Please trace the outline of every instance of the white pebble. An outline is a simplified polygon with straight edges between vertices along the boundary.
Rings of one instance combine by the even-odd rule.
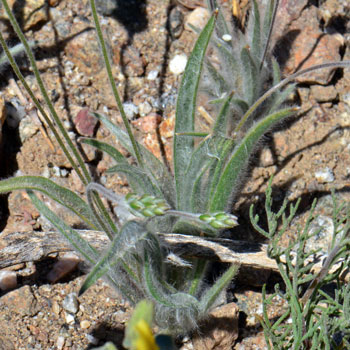
[[[222,40],[226,41],[227,42],[231,41],[232,40],[232,36],[229,34],[225,34],[222,36]]]
[[[67,311],[70,313],[74,314],[78,312],[79,306],[78,300],[76,294],[77,293],[69,293],[65,298],[62,303],[62,307]]]
[[[99,340],[90,334],[86,334],[85,336],[89,342],[90,343],[93,345],[97,345],[99,342]]]
[[[65,342],[65,337],[61,336],[60,335],[57,339],[56,346],[58,350],[59,350],[63,349]]]
[[[315,176],[316,180],[320,183],[329,183],[334,181],[335,180],[334,175],[331,169],[327,167],[323,169],[321,169],[315,172]]]
[[[17,286],[17,275],[15,271],[11,271],[4,270],[0,271],[0,289],[4,291],[10,290],[16,288]]]
[[[183,73],[185,69],[187,62],[187,56],[183,54],[181,54],[174,56],[171,60],[169,64],[169,68],[172,73],[176,75]]]
[[[132,120],[139,112],[138,107],[134,104],[130,102],[126,102],[122,104],[126,115],[129,120]]]
[[[147,79],[150,80],[155,80],[157,77],[159,72],[157,70],[153,70],[149,72],[147,76]]]
[[[71,324],[74,323],[75,320],[74,315],[71,314],[66,312],[65,319],[65,320],[67,324]]]

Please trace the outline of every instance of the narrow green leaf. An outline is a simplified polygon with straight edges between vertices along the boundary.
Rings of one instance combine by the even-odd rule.
[[[105,65],[106,70],[113,94],[122,118],[129,139],[132,146],[134,155],[140,168],[144,168],[143,160],[139,152],[139,147],[132,132],[130,124],[125,113],[115,81],[112,70],[109,57],[106,46],[101,27],[99,21],[96,7],[95,0],[90,0],[90,5],[92,14],[94,21],[97,36]]]
[[[219,97],[223,90],[224,91],[229,91],[230,89],[230,84],[226,81],[224,77],[213,65],[209,59],[205,59],[205,72],[207,73],[208,77],[208,83],[204,85],[204,90],[208,92],[209,96],[218,97]],[[200,86],[201,90],[203,89],[202,85]],[[200,83],[203,84],[204,82]]]
[[[258,97],[259,81],[259,76],[258,69],[255,64],[254,60],[253,60],[248,48],[244,47],[241,52],[241,61],[244,62],[243,67],[243,71],[244,89],[245,93],[244,95],[247,102],[250,106]]]
[[[214,135],[226,136],[227,124],[230,111],[230,105],[233,98],[234,92],[231,92],[224,102],[222,107],[215,122],[212,133]]]
[[[87,203],[76,194],[68,189],[58,185],[52,181],[46,178],[37,176],[23,176],[19,177],[15,177],[0,181],[0,193],[5,193],[17,190],[29,189],[39,191],[55,201],[73,212],[93,229],[96,229],[96,220]]]
[[[118,235],[114,236],[113,240],[105,254],[93,268],[91,272],[89,273],[79,291],[79,295],[81,295],[89,288],[100,278],[106,274],[108,270],[112,269],[114,265],[120,262],[126,255],[131,253],[131,250],[135,250],[136,245],[140,240],[145,240],[147,233],[144,226],[140,224],[135,221],[129,221],[123,226]]]
[[[96,148],[101,151],[106,153],[112,157],[117,163],[127,163],[126,159],[121,152],[120,152],[114,147],[104,142],[95,139],[85,138],[81,138],[79,142],[90,145]]]
[[[264,15],[264,19],[261,38],[262,38],[263,42],[263,49],[260,64],[260,70],[261,70],[263,66],[270,48],[271,38],[274,27],[277,12],[279,0],[270,0],[267,5],[266,8]]]
[[[205,212],[209,210],[209,206],[210,204],[220,177],[227,162],[227,159],[233,150],[235,146],[234,140],[228,139],[222,146],[218,160],[209,171],[209,177],[210,181],[206,189],[208,194],[206,196],[207,200],[206,207],[204,211]]]
[[[194,149],[194,143],[193,139],[183,136],[176,135],[177,133],[188,132],[194,132],[194,123],[197,94],[199,82],[201,76],[202,68],[206,50],[212,34],[215,25],[216,15],[213,15],[199,36],[190,56],[184,73],[178,95],[176,111],[175,132],[173,146],[174,169],[175,177],[177,200],[177,209],[181,210],[187,201],[187,195],[184,191],[184,176],[190,162],[190,159]]]
[[[161,188],[163,195],[171,206],[175,205],[174,193],[175,193],[174,181],[167,168],[165,164],[163,163],[156,157],[145,147],[138,143],[137,145],[145,162],[145,170],[148,176],[154,178]],[[114,124],[106,117],[98,113],[94,113],[94,116],[104,124],[110,132],[112,132],[116,138],[125,149],[134,156],[135,156],[132,145],[127,134],[121,128]]]
[[[186,183],[184,184],[188,198],[187,206],[185,210],[195,212],[204,212],[209,198],[205,195],[210,187],[212,179],[207,177],[208,182],[205,185],[203,182],[207,169],[220,161],[221,149],[227,140],[225,138],[218,136],[214,136],[204,141],[197,147],[191,158],[191,161],[185,175],[186,179]],[[203,193],[202,196],[199,194]]]
[[[245,114],[246,112],[249,108],[249,106],[247,102],[241,99],[232,99],[231,103],[240,114]]]
[[[239,264],[233,264],[215,283],[210,289],[206,291],[203,297],[201,298],[200,303],[200,309],[203,313],[207,312],[214,303],[218,297],[221,292],[222,291],[227,287],[237,273],[239,268]]]
[[[73,229],[69,226],[53,212],[48,208],[44,202],[39,199],[35,195],[31,190],[27,190],[28,195],[35,206],[42,215],[65,237],[75,250],[81,254],[90,264],[95,264],[99,257],[99,253],[86,241],[80,236],[78,232]]]
[[[170,294],[167,296],[162,293],[160,286],[160,284],[155,285],[154,280],[157,277],[152,274],[152,265],[150,261],[149,254],[150,253],[146,250],[144,251],[145,259],[143,268],[144,276],[144,280],[147,290],[149,294],[156,302],[172,308],[176,308],[176,304],[172,303],[171,300]]]
[[[153,182],[145,172],[136,166],[131,165],[127,164],[117,164],[107,170],[107,173],[113,173],[115,172],[123,174],[127,177],[129,184],[135,193],[139,194],[139,195],[143,194],[147,194],[152,195],[159,198],[164,198],[164,195],[157,185]]]
[[[197,178],[201,176],[202,171],[206,168],[208,164],[215,155],[211,155],[211,151],[216,151],[214,150],[210,150],[211,144],[211,138],[206,138],[201,142],[191,156],[190,161],[186,170],[183,175],[186,180],[187,181],[183,181],[183,188],[181,189],[184,194],[186,194],[187,200],[183,203],[182,207],[182,211],[187,211],[191,212],[194,210],[191,206],[192,199],[191,194],[193,190],[194,183],[195,183]]]
[[[210,212],[223,211],[227,210],[230,203],[231,196],[243,171],[247,164],[250,156],[261,136],[265,134],[270,128],[283,119],[292,114],[296,110],[293,108],[287,108],[274,113],[266,117],[251,128],[241,142],[236,147],[222,174],[221,175],[215,190],[215,194],[211,200],[210,208]]]
[[[251,49],[252,51],[252,56],[260,59],[261,51],[261,32],[260,13],[259,8],[256,0],[253,0],[253,13],[254,19],[253,17],[254,23],[253,30],[252,45]]]

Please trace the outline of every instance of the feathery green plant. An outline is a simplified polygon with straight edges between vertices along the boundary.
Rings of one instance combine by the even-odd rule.
[[[270,241],[268,253],[276,262],[285,286],[275,285],[275,293],[267,297],[265,285],[263,289],[263,315],[261,319],[267,345],[269,349],[340,349],[349,348],[350,342],[350,335],[348,331],[350,324],[350,288],[348,284],[340,281],[340,274],[349,267],[350,259],[350,240],[349,236],[350,224],[350,204],[338,203],[333,192],[333,236],[329,251],[326,255],[321,269],[316,275],[313,271],[314,263],[320,259],[320,249],[306,249],[306,242],[319,233],[321,230],[311,230],[311,225],[314,219],[316,199],[313,203],[304,227],[292,228],[296,233],[295,240],[290,242],[287,248],[280,247],[279,243],[284,232],[290,227],[299,205],[300,201],[289,207],[289,214],[287,210],[288,204],[286,199],[277,213],[272,211],[272,203],[271,178],[266,194],[265,208],[268,228],[264,229],[258,225],[259,215],[253,215],[253,205],[250,209],[250,216],[254,227]],[[277,296],[286,301],[286,306],[282,315],[271,321],[268,316],[268,308],[273,306],[273,300]]]
[[[299,72],[281,81],[278,65],[270,56],[269,43],[277,6],[273,0],[269,1],[262,21],[259,7],[254,1],[254,11],[245,34],[235,31],[239,50],[235,47],[236,37],[230,43],[222,41],[223,33],[227,35],[227,25],[219,11],[215,10],[207,24],[199,35],[189,58],[182,80],[178,95],[174,136],[172,173],[163,162],[136,141],[124,111],[113,76],[94,1],[89,0],[97,34],[112,89],[123,120],[125,131],[102,115],[94,114],[115,136],[118,141],[136,160],[132,163],[113,147],[101,141],[86,139],[82,141],[108,153],[116,163],[108,172],[117,172],[126,176],[133,193],[125,197],[117,195],[98,184],[93,182],[80,154],[65,130],[50,100],[37,68],[33,54],[10,9],[6,0],[1,1],[12,25],[25,49],[44,99],[50,111],[51,117],[47,115],[29,87],[17,66],[0,32],[0,41],[12,67],[50,127],[68,159],[86,187],[86,200],[69,190],[41,177],[24,176],[0,181],[0,192],[4,193],[18,189],[26,189],[34,205],[70,243],[93,267],[81,288],[81,294],[99,278],[103,277],[126,298],[134,304],[145,298],[153,301],[155,305],[155,321],[162,328],[175,333],[188,331],[196,326],[209,310],[237,272],[238,266],[233,265],[211,286],[206,286],[205,279],[208,262],[200,259],[167,259],[170,250],[159,237],[157,233],[180,233],[192,235],[218,236],[222,230],[237,225],[237,218],[230,213],[233,198],[236,194],[239,181],[253,151],[257,146],[260,138],[277,123],[294,112],[295,108],[279,108],[294,86],[281,90],[300,75],[315,69],[348,66],[349,62],[329,63]],[[77,214],[88,227],[104,231],[110,239],[110,245],[105,252],[100,252],[80,237],[78,232],[67,225],[32,191],[39,191]],[[205,68],[216,89],[217,98],[215,102],[221,106],[208,135],[195,131],[195,113],[199,84]],[[211,40],[219,52],[224,69],[231,69],[233,80],[223,79],[206,57],[206,50]],[[115,223],[102,203],[99,194],[118,204],[119,221]],[[274,86],[267,89],[271,74]],[[197,145],[193,138],[204,137]],[[233,132],[228,134],[231,124]]]

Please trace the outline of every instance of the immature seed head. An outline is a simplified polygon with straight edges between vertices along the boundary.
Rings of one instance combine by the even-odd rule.
[[[237,217],[231,214],[230,214],[223,212],[217,212],[219,213],[207,214],[203,214],[199,216],[199,219],[204,222],[217,229],[226,229],[231,228],[238,225]]]
[[[140,196],[133,193],[129,193],[125,198],[130,208],[143,216],[149,218],[155,216],[159,216],[164,215],[166,211],[170,209],[166,202],[162,199],[157,198],[153,196],[148,195],[144,195]]]

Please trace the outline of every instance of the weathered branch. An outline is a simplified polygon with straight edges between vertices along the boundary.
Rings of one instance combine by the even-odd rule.
[[[270,270],[278,273],[277,265],[274,260],[269,258],[267,254],[267,245],[263,244],[218,238],[208,238],[196,237],[179,234],[160,234],[161,238],[169,248],[177,254],[186,257],[201,257],[215,261],[219,261],[227,263],[239,263],[242,269],[247,268],[259,270]],[[31,232],[16,232],[8,234],[0,240],[0,269],[26,262],[41,260],[53,253],[68,251],[72,250],[67,242],[61,238],[60,234],[56,232],[42,232],[35,231]],[[98,250],[104,250],[110,242],[104,232],[87,230],[78,230],[82,237],[87,240]],[[316,274],[322,266],[323,258],[320,256],[306,262],[314,265],[313,269]],[[345,272],[342,277],[346,282],[350,279],[349,273]],[[337,264],[332,270],[338,268]]]

